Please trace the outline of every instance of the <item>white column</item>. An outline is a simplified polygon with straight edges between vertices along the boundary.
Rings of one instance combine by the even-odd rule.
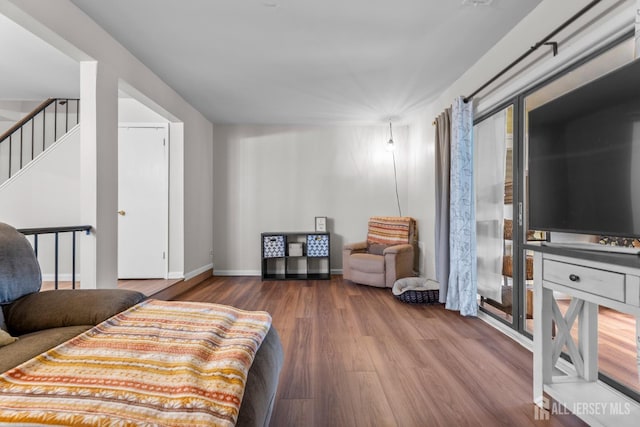
[[[81,288],[85,289],[117,287],[117,91],[118,87],[115,75],[95,61],[82,61],[81,66],[80,88],[81,152],[81,223],[94,227],[92,233],[83,240],[81,247]]]

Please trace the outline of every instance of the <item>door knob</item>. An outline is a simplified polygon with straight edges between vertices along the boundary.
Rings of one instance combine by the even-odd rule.
[[[124,216],[126,215],[126,212],[123,210],[121,210],[117,212],[119,215]]]

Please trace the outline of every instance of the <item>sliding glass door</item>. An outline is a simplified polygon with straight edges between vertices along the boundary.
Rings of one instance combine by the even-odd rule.
[[[514,213],[514,143],[516,106],[511,103],[496,110],[476,121],[474,125],[474,163],[475,177],[477,245],[478,262],[477,269],[479,302],[482,310],[517,328],[515,320],[518,311],[513,308],[519,306],[516,275],[518,268],[513,261],[514,247],[513,223]]]

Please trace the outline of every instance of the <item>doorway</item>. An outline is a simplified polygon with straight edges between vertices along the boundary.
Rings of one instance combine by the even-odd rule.
[[[137,123],[128,125],[121,123],[119,127],[118,144],[118,279],[146,279],[159,278],[166,279],[168,275],[168,207],[169,203],[168,180],[168,125],[163,123],[159,124],[143,124]]]

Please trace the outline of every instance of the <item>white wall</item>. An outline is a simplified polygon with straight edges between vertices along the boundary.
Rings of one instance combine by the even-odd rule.
[[[0,220],[16,228],[33,228],[83,225],[80,222],[80,133],[78,127],[69,133],[11,179],[0,186]],[[53,236],[42,236],[39,241],[39,258],[44,280],[52,280],[54,269]],[[71,246],[70,235],[60,234],[60,272],[62,280],[68,280],[71,269]],[[79,248],[85,238],[84,233],[78,233],[76,242]],[[77,272],[81,271],[77,266]]]
[[[126,98],[121,96],[118,100],[118,123],[166,123],[169,121],[164,117],[157,113],[134,98]]]
[[[498,81],[480,93],[473,101],[478,112],[486,111],[507,98],[532,86],[573,63],[579,58],[598,49],[626,31],[631,30],[635,19],[634,0],[604,0],[566,29],[552,39],[559,43],[559,54],[553,58],[550,47],[543,46]],[[449,105],[455,97],[470,94],[518,57],[562,24],[587,4],[584,0],[565,0],[561,2],[550,0],[544,0],[501,40],[454,83],[441,94],[431,107],[439,112]]]
[[[434,136],[435,129],[431,122],[436,115],[435,111],[425,111],[409,120],[408,133],[409,150],[408,177],[408,215],[416,218],[420,226],[420,270],[421,276],[435,280],[435,166],[434,157],[435,153]]]
[[[34,109],[43,101],[28,101],[6,100],[0,100],[0,134],[4,133],[8,129]]]
[[[162,109],[159,113],[173,122],[182,122],[184,127],[184,167],[183,171],[184,205],[184,272],[187,277],[211,265],[210,251],[212,247],[213,230],[212,159],[212,124],[168,86],[163,81],[69,1],[64,0],[45,2],[37,0],[0,0],[0,11],[78,61],[97,61],[97,66],[98,130],[104,126],[115,128],[112,133],[116,133],[117,115],[112,114],[117,110],[117,88],[123,82],[134,88]],[[104,275],[109,282],[100,286],[115,287],[115,244],[116,220],[105,220],[117,210],[117,197],[112,197],[117,190],[117,174],[109,174],[108,167],[95,173],[101,183],[97,187],[97,211],[95,216],[102,224],[98,238],[108,240],[96,262],[104,264],[109,273]],[[104,88],[114,92],[112,96],[104,92]],[[104,134],[98,131],[97,138],[103,138]],[[107,158],[114,158],[109,149]]]
[[[79,156],[80,134],[77,127],[35,160],[0,187],[0,221],[7,223],[17,228],[50,227],[72,225],[79,225],[79,188],[80,178],[79,167],[80,161]]]
[[[216,125],[214,130],[214,261],[216,274],[260,274],[260,233],[276,231],[314,231],[314,216],[328,216],[328,229],[331,233],[331,266],[334,271],[342,268],[341,251],[343,243],[361,241],[366,238],[368,217],[378,215],[398,216],[394,184],[392,155],[384,149],[390,134],[388,124],[370,127],[342,126],[336,127],[223,125]],[[407,136],[406,127],[394,127],[400,200],[403,214],[407,214]]]
[[[408,119],[410,148],[414,160],[409,166],[409,214],[421,221],[421,240],[425,246],[423,261],[425,268],[420,270],[426,277],[435,279],[435,245],[434,240],[435,204],[435,129],[432,123],[436,116],[452,103],[455,97],[469,95],[536,43],[545,37],[587,4],[582,0],[569,0],[563,1],[545,0],[451,86],[444,90],[439,97],[422,111]],[[476,115],[488,110],[516,94],[532,86],[573,63],[590,52],[594,51],[632,28],[635,15],[634,0],[619,1],[615,0],[605,0],[554,39],[559,42],[559,55],[553,58],[549,48],[541,48],[503,78],[478,95],[474,100]]]

